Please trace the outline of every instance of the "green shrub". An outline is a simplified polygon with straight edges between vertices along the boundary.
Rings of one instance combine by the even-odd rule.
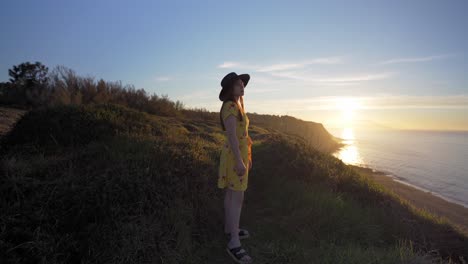
[[[123,106],[112,104],[98,104],[94,105],[62,105],[51,107],[43,107],[27,113],[17,122],[13,128],[2,140],[2,147],[6,150],[11,147],[17,145],[28,145],[35,148],[44,149],[55,149],[59,146],[64,147],[71,147],[85,145],[91,142],[105,139],[120,134],[145,134],[162,135],[164,128],[157,123],[151,122],[148,114],[127,108]]]

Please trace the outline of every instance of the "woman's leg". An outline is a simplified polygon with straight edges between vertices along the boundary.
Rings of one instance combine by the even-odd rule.
[[[234,191],[228,188],[226,188],[224,201],[225,215],[225,221],[224,232],[226,233],[230,233],[232,228],[231,226],[233,223],[234,218],[237,214],[237,222],[240,222],[240,216],[242,208],[244,197],[244,192]],[[239,211],[239,212],[235,211],[235,209]],[[236,195],[241,197],[236,197]]]
[[[229,233],[231,232],[232,220],[231,214],[232,194],[231,190],[228,188],[226,188],[225,193],[224,203],[225,215],[225,222],[224,231],[225,233]]]
[[[234,225],[238,230],[239,233],[240,219],[241,213],[244,197],[244,191],[235,191],[235,211],[236,209],[235,216],[235,221]]]
[[[230,224],[231,239],[228,244],[228,248],[232,248],[237,247],[241,245],[239,238],[239,226],[240,216],[244,195],[244,191],[240,191],[228,190],[230,193],[231,200],[230,207],[230,215],[229,215],[231,219]],[[242,258],[243,261],[250,261],[253,259],[247,255]]]
[[[244,193],[243,191],[239,191],[231,190],[229,188],[228,192],[230,192],[229,196],[230,196],[229,210],[228,216],[230,219],[228,228],[230,228],[229,232],[231,233],[231,239],[229,242],[229,246],[232,247],[240,246],[241,244],[239,238],[239,228],[240,216],[243,199]]]

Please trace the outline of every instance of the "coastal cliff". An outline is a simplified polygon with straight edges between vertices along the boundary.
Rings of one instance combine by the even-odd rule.
[[[249,114],[249,116],[251,123],[257,126],[268,128],[284,133],[301,137],[311,146],[321,151],[329,153],[333,152],[343,145],[340,141],[340,139],[334,136],[326,130],[322,123],[319,123],[311,121],[305,121],[291,116],[285,115],[280,116],[274,115],[269,115]]]

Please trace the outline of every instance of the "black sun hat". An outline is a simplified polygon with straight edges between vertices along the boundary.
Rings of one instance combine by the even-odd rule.
[[[222,88],[219,94],[219,98],[222,102],[223,101],[227,98],[225,98],[226,92],[233,83],[238,79],[242,80],[244,84],[244,87],[246,87],[250,79],[250,75],[248,74],[241,74],[239,75],[234,72],[230,72],[222,79],[221,84]]]

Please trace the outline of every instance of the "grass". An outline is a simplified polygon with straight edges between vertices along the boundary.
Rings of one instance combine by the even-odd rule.
[[[224,139],[217,123],[151,115],[116,105],[95,105],[83,107],[71,106],[44,109],[26,114],[2,140],[0,191],[0,263],[229,263],[229,257],[225,251],[223,190],[216,188],[219,147]],[[249,230],[253,236],[242,241],[257,263],[457,263],[461,257],[467,258],[468,240],[443,221],[425,212],[414,208],[332,156],[308,146],[298,137],[252,125],[253,163],[241,218],[241,226]]]

